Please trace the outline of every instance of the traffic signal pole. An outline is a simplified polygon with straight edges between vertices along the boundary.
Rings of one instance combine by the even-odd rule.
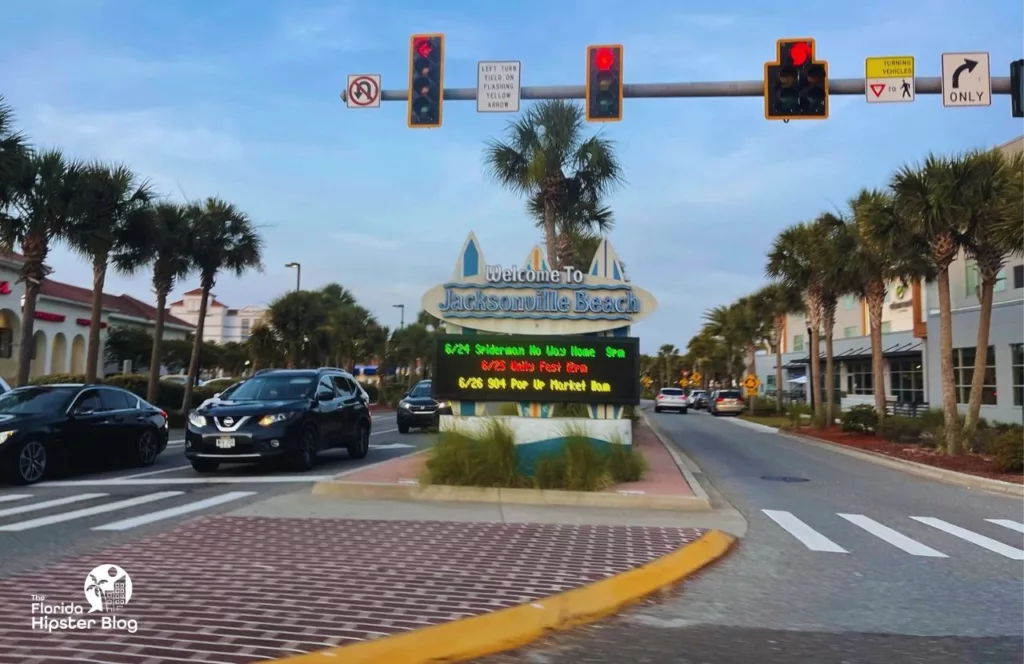
[[[763,97],[765,93],[764,81],[692,82],[623,84],[623,96],[627,98],[686,98]],[[568,99],[586,99],[586,85],[565,86],[530,86],[521,88],[521,98],[525,100]],[[865,95],[865,79],[832,79],[829,83],[829,94],[834,95]],[[915,77],[915,94],[942,94],[941,77]],[[446,101],[475,101],[477,97],[477,88],[445,88],[442,98]],[[381,90],[381,102],[408,102],[410,92],[406,89]],[[997,95],[1011,95],[1010,77],[992,77],[992,94]],[[342,91],[341,99],[347,102],[347,91]]]

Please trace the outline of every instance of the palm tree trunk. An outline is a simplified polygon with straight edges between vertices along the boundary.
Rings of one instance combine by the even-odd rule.
[[[92,267],[93,275],[93,284],[90,323],[87,352],[85,380],[86,383],[93,383],[97,382],[98,367],[100,358],[102,302],[107,265],[107,255],[94,258]]]
[[[987,361],[991,322],[991,315],[994,297],[994,288],[999,274],[989,276],[985,275],[982,280],[980,297],[979,324],[976,343],[975,360],[968,406],[964,427],[964,432],[968,437],[975,430],[979,418],[984,386],[985,373],[987,369]]]
[[[188,372],[188,379],[185,385],[182,406],[182,412],[188,413],[192,406],[192,396],[194,383],[198,375],[200,362],[200,354],[203,344],[203,338],[209,294],[212,289],[212,279],[203,278],[202,283],[202,293],[192,354],[190,360]]]
[[[557,243],[556,220],[553,205],[549,200],[545,199],[544,206],[544,225],[546,248],[548,262],[550,269],[558,269],[560,266],[558,260]]]
[[[827,421],[827,426],[831,426],[835,423],[836,413],[835,375],[834,354],[834,341],[832,331],[826,331],[825,341],[826,357],[826,366],[825,373],[826,383],[825,387],[827,404],[825,409]]]
[[[26,386],[29,382],[34,342],[34,324],[38,294],[40,289],[40,284],[28,277],[25,281],[25,301],[22,311],[21,331],[18,358],[18,373],[17,380],[18,386]]]
[[[942,384],[942,397],[945,425],[946,451],[950,454],[960,454],[960,441],[959,418],[955,388],[953,365],[951,300],[948,265],[939,269],[937,278],[940,318],[940,333],[939,338],[940,368]]]
[[[156,403],[162,362],[162,339],[166,314],[165,310],[168,292],[160,288],[157,293],[157,309],[154,324],[153,340],[151,353],[149,379],[147,390],[147,402]]]
[[[822,426],[825,416],[821,396],[821,385],[820,332],[821,316],[820,297],[812,296],[808,300],[808,309],[811,326],[809,344],[810,342],[809,357],[812,376],[809,377],[809,389],[814,405],[814,419],[818,426]]]
[[[869,291],[866,298],[869,316],[873,382],[873,392],[876,412],[879,418],[884,418],[886,414],[886,394],[884,380],[884,365],[882,333],[881,327],[884,304],[884,284],[882,284],[881,297],[876,290]]]

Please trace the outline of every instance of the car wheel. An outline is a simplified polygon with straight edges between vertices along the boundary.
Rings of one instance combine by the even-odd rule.
[[[136,444],[133,460],[137,466],[148,466],[153,464],[159,452],[159,441],[152,431],[144,431]]]
[[[16,458],[16,462],[13,471],[13,480],[16,484],[23,485],[33,484],[43,479],[48,469],[49,460],[46,448],[42,442],[35,440],[26,440],[21,446]]]
[[[398,424],[398,432],[401,434],[405,434],[409,433],[410,427],[406,424]]]
[[[661,408],[657,407],[655,407],[654,411],[656,412],[654,413],[659,413],[661,412]]]
[[[207,459],[192,459],[190,462],[195,471],[201,473],[211,473],[216,471],[219,469],[220,463],[216,461]]]
[[[367,456],[369,448],[370,427],[364,422],[359,425],[359,430],[357,440],[346,448],[351,459],[362,459]]]
[[[312,469],[316,462],[317,453],[319,448],[319,432],[314,426],[308,426],[303,432],[298,446],[293,452],[290,460],[293,467],[296,471],[304,472]]]
[[[688,410],[689,409],[684,408],[680,410],[680,414],[687,414]]]

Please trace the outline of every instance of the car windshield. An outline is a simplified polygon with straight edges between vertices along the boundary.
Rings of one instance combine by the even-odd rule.
[[[729,399],[737,399],[741,397],[740,391],[733,391],[722,391],[718,394],[720,398]]]
[[[683,390],[676,388],[664,388],[661,390],[661,394],[666,395],[675,396],[679,396],[683,395]]]
[[[227,388],[220,393],[218,398],[222,399],[226,399],[233,396],[233,395],[244,382],[240,382],[232,385]]]
[[[315,375],[264,375],[252,378],[239,385],[230,395],[232,401],[257,401],[296,400],[310,397],[316,381]]]
[[[692,396],[698,397],[702,397],[706,396],[706,392],[702,391],[696,391],[692,393]]]
[[[420,382],[410,391],[409,396],[411,398],[431,398],[431,382]]]
[[[60,412],[65,411],[74,395],[78,393],[78,388],[47,386],[37,386],[18,389],[4,393],[0,398],[0,414],[39,414]]]

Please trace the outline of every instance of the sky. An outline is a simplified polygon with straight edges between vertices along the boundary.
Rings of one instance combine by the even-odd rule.
[[[524,86],[584,84],[587,44],[623,44],[626,82],[759,80],[779,38],[812,37],[833,78],[862,78],[867,56],[914,55],[918,76],[939,76],[942,52],[989,51],[993,76],[1008,76],[1009,62],[1023,56],[1024,10],[1019,0],[923,0],[765,3],[743,0],[709,3],[588,0],[477,2],[197,0],[8,0],[0,30],[0,93],[16,110],[18,124],[36,146],[63,148],[70,156],[127,163],[173,200],[220,196],[237,204],[256,221],[266,241],[264,271],[219,279],[214,294],[232,307],[266,304],[295,284],[286,262],[301,262],[304,288],[336,282],[347,287],[388,326],[399,324],[398,303],[413,317],[425,290],[448,279],[466,235],[475,230],[489,264],[519,264],[541,239],[524,210],[524,202],[487,178],[482,159],[485,141],[502,136],[512,114],[478,114],[473,102],[447,102],[441,130],[409,130],[404,102],[385,102],[380,109],[347,109],[339,97],[349,74],[381,74],[385,90],[407,85],[409,36],[418,32],[446,34],[446,87],[475,87],[478,60],[520,60]],[[623,122],[592,126],[615,143],[627,181],[609,198],[617,223],[609,237],[637,285],[654,293],[660,308],[632,330],[647,353],[668,342],[684,349],[708,310],[763,286],[765,254],[774,236],[786,226],[841,207],[862,187],[883,186],[894,169],[928,155],[997,145],[1024,133],[1004,94],[988,108],[943,108],[939,95],[921,95],[912,104],[867,104],[862,96],[833,97],[828,121],[782,123],[765,121],[762,99],[626,99]],[[61,247],[50,255],[55,280],[89,284],[89,266]],[[107,291],[153,300],[147,274],[131,278],[109,275]],[[174,295],[199,285],[193,278],[179,285]]]

